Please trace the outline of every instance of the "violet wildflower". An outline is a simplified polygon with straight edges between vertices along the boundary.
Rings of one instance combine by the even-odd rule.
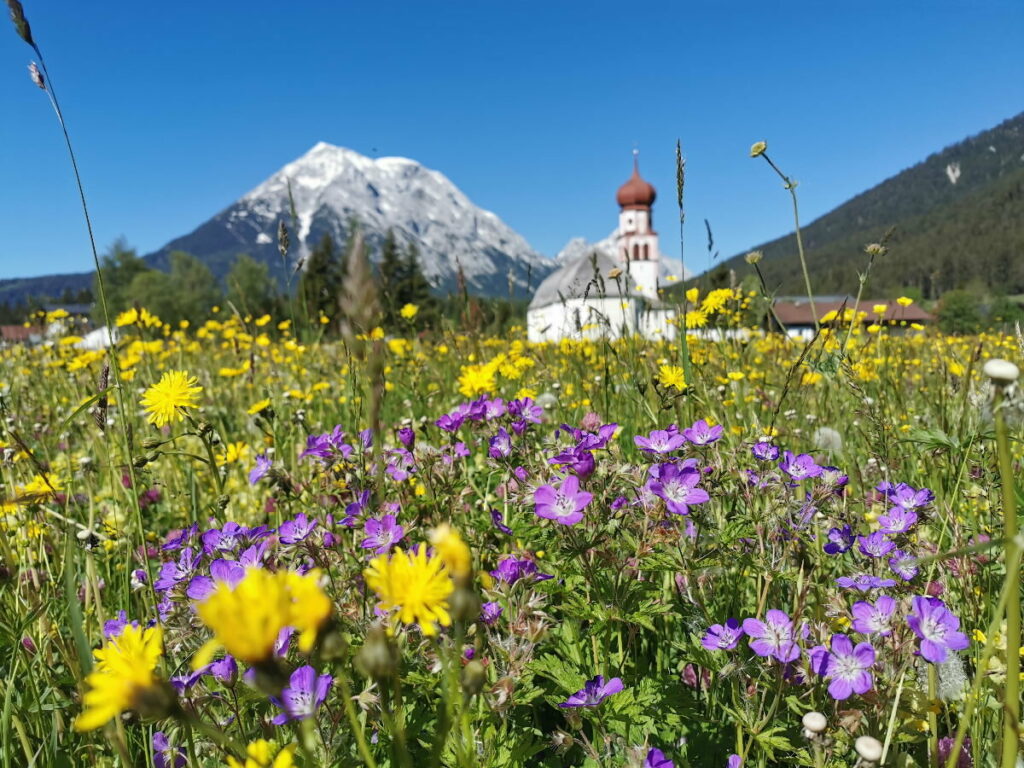
[[[271,701],[283,711],[271,720],[276,725],[282,725],[293,720],[303,720],[314,716],[320,705],[325,701],[334,677],[328,674],[317,675],[313,666],[305,665],[295,670],[290,677],[289,685],[281,691],[280,699],[271,696]]]
[[[675,514],[684,515],[689,513],[689,505],[707,502],[710,498],[708,493],[697,486],[700,480],[700,473],[692,468],[680,468],[677,464],[659,464],[652,469],[653,478],[647,482],[648,489],[654,494],[665,501],[668,511]]]
[[[885,556],[895,548],[895,544],[886,538],[885,534],[880,531],[876,531],[868,536],[860,536],[857,538],[859,551],[866,556],[874,558],[879,558]]]
[[[221,659],[210,664],[206,668],[209,674],[222,683],[230,687],[234,685],[238,676],[238,666],[235,659],[232,655],[228,654]]]
[[[289,520],[282,523],[278,530],[279,538],[283,544],[295,544],[300,543],[306,539],[313,531],[317,525],[317,520],[308,518],[306,514],[299,512],[293,520]]]
[[[231,560],[217,559],[210,565],[210,576],[198,575],[191,580],[186,590],[187,597],[198,602],[204,600],[215,591],[218,582],[226,583],[233,587],[238,584],[245,575],[245,567],[242,563]]]
[[[965,737],[961,746],[960,752],[956,759],[955,768],[974,768],[974,763],[972,753],[972,742],[970,737]],[[939,739],[937,747],[940,765],[945,766],[948,762],[955,745],[956,739],[951,736],[945,736]]]
[[[842,496],[849,481],[849,477],[838,468],[833,466],[823,466],[819,481],[824,487],[828,489],[834,494],[838,496]]]
[[[831,680],[828,690],[830,695],[838,701],[845,700],[853,694],[864,694],[872,688],[873,680],[870,670],[875,661],[875,650],[870,643],[864,642],[854,645],[846,635],[838,634],[832,636],[831,648],[828,654],[823,675]]]
[[[869,574],[862,573],[849,577],[840,577],[836,579],[837,585],[845,589],[854,589],[862,592],[866,592],[872,589],[891,587],[897,583],[892,579],[876,577]]]
[[[732,753],[729,757],[726,764],[726,768],[741,768],[742,764],[742,759],[739,754]]]
[[[946,661],[949,652],[963,650],[968,647],[969,641],[966,635],[959,631],[960,619],[949,611],[942,600],[933,597],[917,596],[912,599],[911,613],[907,617],[907,623],[920,639],[920,655],[929,662],[940,663]]]
[[[917,559],[910,553],[900,550],[896,550],[888,560],[891,570],[898,576],[905,581],[910,581],[916,577],[919,571],[917,564]]]
[[[389,462],[385,470],[388,475],[396,482],[403,482],[409,478],[411,473],[415,471],[415,457],[410,451],[403,449],[398,449],[389,452]]]
[[[360,547],[374,550],[376,554],[385,554],[404,537],[404,528],[397,523],[395,514],[386,514],[378,520],[371,518],[366,521],[364,529],[366,536],[362,541]]]
[[[674,768],[674,763],[670,759],[666,757],[662,750],[655,748],[651,748],[647,754],[641,768]]]
[[[158,591],[166,591],[191,577],[201,558],[201,554],[193,551],[192,547],[187,547],[182,550],[178,561],[165,562],[162,566],[158,577],[154,583],[154,589]]]
[[[135,627],[139,626],[137,621],[128,622],[126,611],[120,610],[116,618],[106,621],[103,627],[103,635],[106,641],[120,636],[126,627],[130,625]]]
[[[934,493],[927,488],[915,489],[905,483],[900,483],[894,486],[890,483],[881,483],[876,489],[885,494],[889,502],[896,507],[911,510],[929,505],[934,499]]]
[[[823,468],[817,464],[813,458],[807,454],[794,455],[791,451],[786,450],[783,458],[779,464],[780,469],[796,481],[820,476],[823,472]]]
[[[193,523],[192,525],[169,535],[162,549],[166,551],[171,551],[179,549],[190,542],[191,538],[198,534],[198,523]]]
[[[535,403],[532,398],[526,397],[526,398],[510,401],[507,406],[509,414],[516,419],[520,419],[525,422],[537,424],[541,423],[543,415],[543,408]]]
[[[710,426],[706,420],[702,419],[697,421],[689,428],[682,430],[682,435],[691,443],[695,445],[702,446],[709,444],[718,440],[724,435],[724,428],[720,425]]]
[[[250,485],[254,485],[268,473],[272,466],[272,461],[265,453],[257,456],[255,462],[254,468],[249,472],[248,479]]]
[[[878,516],[878,522],[881,527],[881,532],[887,534],[898,534],[907,532],[918,520],[918,515],[914,511],[897,506],[892,508],[885,514]]]
[[[509,457],[512,451],[512,446],[511,437],[507,430],[503,427],[499,427],[498,431],[489,441],[489,455],[495,459],[503,459]]]
[[[233,521],[229,521],[219,529],[211,529],[204,532],[201,536],[204,554],[209,555],[219,551],[232,551],[248,537],[249,533],[247,528]]]
[[[853,618],[852,628],[856,631],[863,634],[878,634],[882,636],[889,636],[892,631],[891,624],[897,604],[895,599],[886,595],[880,595],[873,604],[866,601],[859,601],[853,604],[851,611]]]
[[[347,527],[353,527],[358,517],[368,508],[370,500],[370,490],[362,490],[357,497],[356,500],[346,505],[345,510],[345,517],[340,521],[340,525]]]
[[[730,618],[723,624],[712,625],[707,631],[701,640],[703,647],[710,651],[735,649],[744,632],[740,622],[734,618]]]
[[[586,682],[584,688],[571,695],[565,702],[559,704],[561,708],[595,707],[608,697],[623,690],[623,685],[621,679],[617,677],[611,679],[606,683],[603,676],[599,675]]]
[[[634,442],[639,449],[647,453],[662,454],[675,452],[686,444],[686,438],[673,426],[668,430],[654,430],[650,432],[649,437],[645,437],[638,435],[634,437]]]
[[[579,479],[573,474],[565,478],[557,489],[551,485],[543,485],[534,492],[535,512],[539,517],[553,520],[564,525],[572,525],[583,519],[583,511],[592,499],[592,494],[579,490]]]
[[[499,531],[507,535],[512,535],[512,529],[503,523],[503,515],[497,508],[491,508],[491,518],[494,525]]]
[[[774,461],[778,459],[780,455],[780,448],[774,444],[764,441],[760,441],[751,448],[752,455],[757,459],[763,461]]]
[[[494,625],[501,616],[503,609],[497,602],[484,602],[481,607],[480,621],[489,626]]]
[[[742,629],[750,637],[750,647],[758,656],[775,658],[784,663],[794,661],[800,656],[800,649],[796,642],[793,623],[786,613],[777,609],[770,609],[766,613],[764,622],[754,618],[745,619],[742,624]]]
[[[521,579],[528,578],[536,581],[552,579],[552,575],[541,573],[533,560],[512,556],[508,556],[499,561],[497,568],[489,573],[497,581],[506,583],[510,585],[514,584]]]
[[[397,432],[398,441],[407,449],[411,449],[414,445],[415,441],[415,433],[413,429],[408,427],[402,427]]]
[[[823,548],[826,553],[831,555],[835,555],[844,553],[850,549],[855,541],[854,533],[849,525],[844,525],[843,528],[832,528],[828,531],[827,536],[828,541]]]
[[[187,762],[186,751],[184,747],[172,747],[165,733],[156,730],[152,738],[153,760],[156,768],[184,768]]]
[[[451,412],[450,414],[444,414],[435,421],[435,425],[447,432],[452,433],[457,432],[464,422],[466,417]]]

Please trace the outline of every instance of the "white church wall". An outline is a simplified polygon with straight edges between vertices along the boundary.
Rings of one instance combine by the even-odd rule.
[[[578,339],[618,338],[624,334],[628,335],[636,332],[636,303],[633,299],[604,298],[572,299],[543,307],[530,309],[527,316],[527,330],[529,342],[557,341],[563,338]]]

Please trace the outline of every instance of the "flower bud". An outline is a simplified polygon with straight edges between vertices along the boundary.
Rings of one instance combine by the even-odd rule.
[[[474,696],[479,694],[483,688],[487,677],[484,665],[478,660],[472,660],[464,667],[461,677],[461,683],[463,691],[469,696]]]
[[[750,265],[754,265],[758,263],[762,260],[763,256],[762,251],[755,250],[747,253],[744,258],[745,262]]]
[[[860,764],[865,768],[877,765],[881,759],[882,755],[882,744],[875,738],[871,736],[861,736],[856,739],[854,746],[856,752],[860,758]]]
[[[382,626],[377,623],[370,628],[363,646],[356,655],[355,662],[357,669],[364,675],[377,681],[389,679],[396,674],[398,666],[398,654]]]
[[[811,739],[813,735],[823,733],[826,729],[828,724],[827,719],[821,712],[812,711],[807,713],[803,716],[802,721],[806,737]]]

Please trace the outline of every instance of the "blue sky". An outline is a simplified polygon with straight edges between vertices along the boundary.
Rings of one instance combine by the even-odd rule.
[[[708,267],[702,219],[709,219],[723,258],[787,231],[791,221],[788,197],[767,167],[746,157],[751,142],[766,138],[773,158],[798,181],[803,216],[808,221],[929,154],[1024,110],[1024,4],[1016,0],[840,2],[492,2],[178,2],[23,0],[52,74],[75,140],[101,250],[121,234],[144,254],[191,230],[322,139],[366,154],[409,156],[449,176],[478,205],[494,211],[540,251],[552,255],[571,237],[604,238],[616,224],[615,188],[629,175],[632,148],[640,147],[642,172],[660,190],[654,216],[666,253],[677,254],[673,145],[681,137],[688,162],[686,255],[691,270]],[[0,277],[89,270],[92,262],[60,136],[45,96],[29,82],[25,67],[33,55],[6,23],[0,32]]]

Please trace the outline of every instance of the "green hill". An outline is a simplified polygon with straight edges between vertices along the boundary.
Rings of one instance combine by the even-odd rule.
[[[981,284],[997,293],[1024,293],[1024,112],[984,132],[946,148],[859,195],[803,228],[802,233],[813,290],[817,293],[842,293],[856,289],[858,272],[865,264],[864,245],[878,241],[892,227],[888,253],[874,263],[869,286],[872,293],[885,296],[906,288],[916,288],[924,298],[934,298],[946,291]],[[754,247],[765,255],[760,265],[769,289],[780,294],[799,294],[805,291],[793,234]],[[723,263],[742,277],[752,271],[740,254]]]

